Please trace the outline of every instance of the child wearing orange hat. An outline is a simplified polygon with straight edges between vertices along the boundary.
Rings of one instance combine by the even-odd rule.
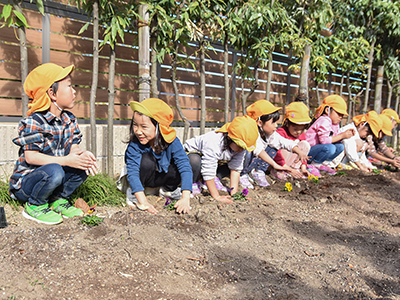
[[[135,205],[140,209],[155,214],[159,212],[153,205],[149,203],[144,192],[144,187],[159,188],[160,195],[176,200],[175,208],[178,213],[189,213],[190,209],[190,196],[192,189],[192,183],[193,175],[188,158],[179,139],[176,136],[175,129],[170,127],[173,120],[173,114],[172,110],[166,103],[159,99],[153,98],[149,98],[140,103],[135,101],[130,102],[130,106],[133,111],[133,115],[130,127],[130,137],[128,146],[125,153],[125,158],[127,177],[129,184],[127,191],[127,204],[131,206]]]
[[[367,136],[366,140],[368,144],[367,149],[367,154],[376,160],[388,163],[397,168],[400,168],[400,157],[394,155],[393,151],[388,147],[383,139],[385,135],[392,136],[391,131],[393,127],[392,119],[387,115],[383,114],[378,115],[382,122],[382,127],[380,132],[378,136],[374,136],[370,135]]]
[[[82,137],[75,116],[67,110],[74,108],[75,96],[75,91],[71,84],[71,73],[74,69],[74,65],[64,68],[50,62],[37,67],[29,73],[24,83],[25,93],[32,99],[28,105],[28,116],[19,122],[19,136],[12,141],[20,147],[19,156],[13,173],[10,179],[10,196],[25,202],[24,217],[45,224],[59,224],[65,218],[83,215],[83,211],[70,205],[68,201],[69,197],[86,179],[89,174],[96,175],[98,168],[95,157],[91,152],[81,150],[79,146]]]
[[[186,141],[184,147],[188,154],[194,175],[195,189],[200,193],[200,178],[202,177],[212,197],[218,201],[231,204],[232,200],[230,196],[223,196],[219,194],[218,190],[228,190],[219,182],[223,177],[230,176],[230,195],[235,194],[238,190],[239,177],[243,167],[243,163],[245,152],[244,150],[251,151],[255,150],[258,133],[256,122],[247,116],[237,117],[230,123],[228,123],[218,130],[209,132],[200,136],[195,137]]]
[[[269,185],[266,179],[265,174],[270,166],[274,169],[281,171],[293,172],[294,170],[285,164],[282,166],[276,163],[273,159],[279,149],[285,149],[298,155],[301,161],[307,161],[307,155],[297,146],[297,142],[287,139],[276,133],[277,123],[280,117],[279,112],[280,108],[276,107],[270,102],[266,100],[259,100],[247,107],[247,114],[257,122],[259,134],[256,148],[253,152],[249,154],[240,178],[241,185],[248,188],[254,188],[250,181],[250,175],[255,183],[260,186],[267,186]]]
[[[331,161],[344,151],[344,147],[341,141],[351,137],[355,134],[355,130],[352,128],[340,133],[339,132],[340,125],[339,124],[345,114],[347,116],[347,105],[343,98],[337,95],[330,95],[324,99],[322,104],[317,108],[315,117],[306,133],[306,138],[311,147],[309,154],[310,158],[309,163],[320,171],[324,171],[332,175],[337,174],[332,168],[322,163]]]
[[[355,132],[354,136],[347,139],[343,139],[342,142],[344,146],[345,153],[345,157],[343,158],[342,163],[347,164],[347,163],[354,164],[361,170],[365,172],[371,172],[372,170],[370,163],[366,160],[364,142],[368,135],[372,135],[378,137],[382,127],[382,120],[378,116],[378,115],[375,111],[371,111],[364,115],[355,116],[353,119],[353,122],[341,128],[339,132],[344,132],[349,129],[353,129]]]
[[[311,121],[308,107],[302,102],[293,102],[285,107],[285,115],[282,126],[275,131],[284,138],[293,141],[297,142],[297,146],[300,148],[301,152],[307,155],[310,149],[310,145],[306,140],[305,131]],[[298,154],[289,151],[285,149],[280,149],[274,159],[280,166],[286,165],[290,166],[293,170],[290,174],[298,179],[303,176],[308,177],[310,174],[307,168],[307,160],[306,158],[302,161]],[[288,175],[284,172],[272,169],[270,174],[279,179],[285,179]],[[319,172],[316,170],[310,170],[314,176],[320,176]]]

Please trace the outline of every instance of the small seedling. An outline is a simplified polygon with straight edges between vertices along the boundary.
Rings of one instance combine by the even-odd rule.
[[[338,172],[334,175],[339,176],[347,176],[347,173],[344,171],[336,171]]]
[[[175,201],[177,200],[173,201],[168,198],[166,198],[166,201],[164,207],[168,209],[166,210],[173,210],[175,209],[174,205],[175,205],[177,201]]]
[[[376,174],[380,174],[381,172],[381,170],[377,169],[373,169],[372,172]]]
[[[80,223],[88,225],[89,227],[98,226],[102,221],[103,223],[103,219],[98,217],[99,216],[93,215],[88,215],[84,217],[83,218],[80,222]]]
[[[244,188],[246,189],[244,189],[240,192],[236,192],[236,193],[232,195],[232,198],[237,201],[245,201],[246,199],[247,194],[248,196],[248,189]]]

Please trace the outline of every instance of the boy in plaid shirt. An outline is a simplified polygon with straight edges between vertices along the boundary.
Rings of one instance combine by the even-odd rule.
[[[28,105],[29,109],[28,116],[19,122],[19,136],[12,141],[20,147],[19,156],[14,171],[10,179],[10,195],[14,198],[26,202],[23,217],[45,224],[56,224],[61,223],[64,217],[82,216],[83,212],[69,204],[68,198],[86,179],[89,174],[96,175],[98,168],[95,157],[91,152],[82,150],[78,147],[82,137],[75,116],[65,109],[72,109],[74,105],[76,92],[72,86],[70,73],[74,70],[74,65],[64,68],[51,63],[40,65],[29,73],[24,84],[24,89],[27,95],[33,99]]]

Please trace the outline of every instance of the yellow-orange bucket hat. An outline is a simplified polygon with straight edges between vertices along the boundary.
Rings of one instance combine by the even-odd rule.
[[[246,115],[247,116],[236,117],[231,123],[227,123],[215,132],[227,132],[229,137],[239,146],[246,150],[250,152],[254,150],[256,146],[256,142],[259,134],[257,124],[255,120]]]
[[[309,116],[309,110],[307,106],[302,102],[293,102],[288,105],[287,105],[285,109],[286,111],[284,119],[284,121],[287,119],[293,123],[301,125],[304,124],[308,124],[311,122],[311,118]]]
[[[246,111],[248,116],[255,120],[264,115],[267,115],[275,112],[282,109],[281,108],[275,106],[270,102],[266,100],[259,100],[247,107]]]
[[[141,102],[131,101],[130,104],[131,109],[135,112],[136,111],[156,120],[159,124],[159,128],[162,135],[164,139],[167,143],[171,143],[176,137],[176,131],[170,126],[173,120],[173,114],[172,110],[168,104],[161,100],[156,98],[148,98]]]
[[[400,119],[398,114],[397,114],[395,110],[388,108],[389,109],[384,109],[381,113],[382,115],[386,115],[390,118],[394,120],[398,123],[400,123]]]
[[[347,105],[345,101],[341,96],[337,95],[330,95],[324,99],[322,104],[318,107],[315,114],[315,118],[319,118],[323,113],[323,112],[327,106],[330,107],[336,111],[337,113],[342,114],[346,116],[348,115],[347,110]]]
[[[28,104],[29,109],[27,113],[28,117],[32,112],[38,112],[48,110],[51,104],[51,100],[46,91],[52,86],[52,84],[63,79],[69,75],[74,69],[74,65],[71,65],[65,68],[55,64],[51,63],[47,63],[39,66],[32,70],[28,75],[24,83],[24,90],[28,97],[32,99]]]
[[[385,135],[390,136],[392,136],[392,123],[391,119],[388,115],[382,114],[378,115],[378,116],[382,121],[382,131]]]
[[[379,132],[382,130],[383,122],[382,120],[376,112],[377,111],[371,111],[364,115],[360,115],[353,117],[353,120],[357,127],[361,122],[367,122],[369,125],[373,133],[376,137],[379,137]]]

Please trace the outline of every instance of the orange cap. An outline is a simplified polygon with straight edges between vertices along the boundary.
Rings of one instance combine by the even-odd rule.
[[[382,120],[376,112],[377,111],[371,111],[364,115],[360,115],[353,117],[353,120],[357,127],[361,122],[367,122],[369,125],[373,133],[376,137],[379,137],[379,132],[382,130],[383,122]]]
[[[400,123],[399,115],[397,114],[395,110],[388,108],[389,109],[384,109],[381,113],[382,115],[386,115],[390,117],[389,118],[394,120],[398,123]]]
[[[307,124],[311,122],[311,118],[309,116],[309,110],[307,106],[302,102],[293,102],[286,106],[286,111],[284,119],[284,121],[287,119],[293,123],[298,124]]]
[[[392,131],[391,133],[392,127],[392,123],[391,119],[388,115],[384,114],[380,114],[379,117],[382,121],[383,123],[382,127],[382,131],[385,135],[390,136],[392,136]]]
[[[239,117],[236,117],[231,123],[227,123],[215,132],[227,132],[229,136],[237,145],[250,152],[254,150],[256,146],[256,142],[259,134],[258,129],[257,123],[253,119],[248,116],[243,116]]]
[[[74,65],[71,65],[65,68],[52,63],[47,63],[39,66],[32,70],[28,75],[24,83],[24,89],[27,96],[34,99],[27,104],[29,109],[27,113],[28,117],[32,113],[37,111],[38,112],[47,110],[50,106],[51,100],[46,91],[52,86],[52,84],[63,79],[69,75],[74,69]]]
[[[259,100],[247,107],[246,111],[248,116],[255,120],[264,115],[267,115],[275,112],[281,109],[281,108],[275,106],[270,102],[266,100]]]
[[[156,120],[159,124],[159,128],[162,135],[164,139],[167,143],[171,143],[176,137],[176,133],[175,129],[171,128],[170,126],[173,120],[173,113],[171,108],[163,101],[159,99],[155,98],[148,98],[141,102],[131,101],[130,104],[131,109],[135,112],[136,111]]]
[[[344,99],[338,95],[330,95],[324,99],[322,104],[318,107],[315,114],[315,118],[316,118],[320,117],[323,113],[324,110],[327,106],[333,108],[337,113],[342,114],[347,116],[347,105]]]

